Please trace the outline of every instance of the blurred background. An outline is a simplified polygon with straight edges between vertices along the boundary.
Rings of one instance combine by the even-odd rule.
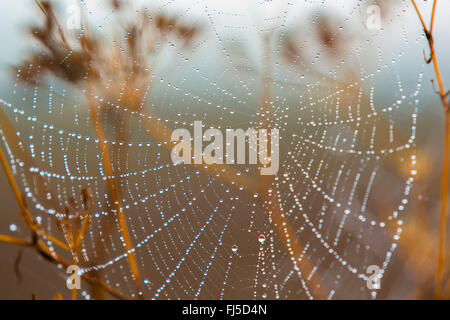
[[[66,252],[48,240],[43,242],[69,263],[76,262],[84,273],[130,298],[191,299],[371,299],[429,299],[434,297],[438,241],[444,112],[433,86],[434,70],[423,58],[429,55],[428,43],[410,1],[196,1],[54,1],[37,3],[30,0],[3,1],[0,16],[1,33],[0,74],[1,144],[33,218],[42,230],[68,244],[79,235],[88,216],[87,230],[76,252]],[[225,128],[275,127],[280,129],[280,169],[277,176],[262,178],[255,166],[173,166],[170,157],[170,131],[181,127],[192,131],[193,120],[202,120],[205,127]],[[67,300],[73,295],[66,285],[65,265],[39,255],[35,249],[0,243],[0,299],[49,299],[60,293]],[[0,234],[27,240],[32,238],[3,171],[1,173]],[[434,30],[436,53],[445,85],[450,83],[450,43],[448,39],[450,2],[439,0]],[[108,188],[105,160],[93,122],[95,115],[101,124],[132,245],[128,251],[113,194]],[[94,299],[118,298],[97,286],[83,282],[78,298]],[[367,287],[369,265],[379,266],[382,272],[381,289],[375,290]],[[430,20],[432,1],[417,1],[426,22]],[[449,267],[445,267],[442,298],[450,298]],[[130,255],[135,256],[140,274],[139,285],[129,267]]]

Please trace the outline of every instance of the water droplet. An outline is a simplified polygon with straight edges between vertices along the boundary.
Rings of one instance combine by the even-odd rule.
[[[258,240],[261,244],[265,244],[264,243],[266,239],[264,235],[260,235],[258,238]]]

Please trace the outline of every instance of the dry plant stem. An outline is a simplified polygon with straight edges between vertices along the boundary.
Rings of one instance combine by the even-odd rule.
[[[12,244],[25,247],[29,247],[31,246],[29,242],[25,240],[9,236],[5,235],[0,235],[0,242]]]
[[[108,184],[109,190],[111,194],[118,220],[121,234],[127,253],[127,260],[131,270],[136,287],[138,296],[142,298],[142,288],[141,279],[133,248],[126,220],[118,187],[114,178],[114,174],[112,170],[109,152],[104,142],[105,140],[105,135],[97,115],[97,109],[96,104],[92,95],[92,80],[89,80],[89,97],[88,95],[90,112],[99,143],[99,147],[102,154],[103,164]]]
[[[22,196],[18,186],[15,181],[15,179],[12,172],[9,167],[8,163],[4,154],[1,148],[0,149],[0,162],[5,173],[8,181],[21,211],[24,212],[28,210],[22,200]],[[26,220],[27,224],[30,222]]]
[[[439,90],[438,94],[439,94],[444,110],[445,121],[444,140],[444,150],[443,167],[441,185],[441,201],[440,224],[440,235],[438,257],[436,275],[436,298],[439,299],[441,295],[441,290],[445,263],[444,259],[445,253],[446,231],[448,199],[449,181],[450,142],[450,110],[446,91],[445,91],[436,56],[434,44],[433,33],[437,0],[434,0],[433,5],[430,26],[428,30],[422,16],[416,4],[415,0],[411,0],[424,30],[430,49],[430,58],[427,62],[432,62],[434,69]]]
[[[450,111],[446,109],[445,116],[445,127],[444,156],[444,160],[442,178],[442,192],[440,222],[440,230],[439,251],[438,256],[436,292],[436,297],[438,300],[441,296],[441,292],[444,269],[445,261],[444,257],[445,257],[446,228],[447,220],[447,213],[448,189],[450,153]]]
[[[72,293],[72,300],[77,300],[77,290],[76,286],[73,286]],[[76,265],[76,261],[74,256],[73,263],[73,265]]]
[[[27,247],[34,248],[42,255],[51,262],[55,264],[60,264],[67,268],[70,264],[59,256],[54,252],[50,251],[48,247],[40,240],[35,243],[33,243],[17,238],[4,235],[0,235],[0,242],[16,245],[23,247]],[[128,298],[116,290],[110,287],[101,281],[96,279],[94,279],[85,274],[83,274],[81,278],[85,281],[93,285],[101,288],[112,296],[118,299],[124,300],[128,300]]]
[[[282,243],[286,249],[291,259],[293,259],[296,270],[303,281],[308,284],[309,290],[311,295],[318,299],[326,299],[326,296],[322,282],[317,273],[314,273],[314,266],[306,255],[307,254],[303,254],[304,248],[298,239],[297,239],[295,230],[292,228],[283,211],[281,205],[276,197],[277,196],[267,195],[267,190],[272,184],[272,182],[266,181],[268,187],[264,187],[266,194],[262,197],[265,201],[265,205],[266,213]]]
[[[93,93],[94,91],[93,79],[92,74],[89,74],[87,83],[88,89],[88,94],[87,98],[89,106],[90,113],[99,143],[99,147],[102,154],[102,160],[107,180],[109,191],[111,195],[119,224],[121,234],[127,253],[127,259],[136,287],[136,292],[139,298],[143,298],[141,279],[132,244],[123,208],[120,194],[114,174],[111,166],[111,162],[108,148],[105,144],[105,135],[101,123],[98,118],[97,111],[97,105],[95,101]],[[86,38],[88,43],[91,44],[89,33],[86,27],[85,32]],[[89,57],[89,55],[86,51],[86,56]]]
[[[64,300],[62,295],[59,293],[58,293],[51,299],[54,300]]]
[[[19,190],[19,188],[10,169],[5,156],[1,148],[0,149],[0,162],[15,197],[27,226],[32,232],[34,232],[47,239],[56,245],[67,251],[70,251],[70,248],[62,242],[53,236],[48,234],[42,230],[34,223],[31,215],[29,211]]]
[[[13,192],[27,226],[32,234],[43,237],[67,251],[72,251],[69,247],[54,237],[46,233],[34,224],[32,217],[20,192],[17,184],[1,147],[0,148],[0,163],[6,175],[8,181]],[[38,252],[42,254],[52,262],[56,264],[60,264],[68,268],[70,264],[61,258],[54,252],[49,250],[49,249],[41,240],[37,239],[36,243],[30,243],[24,240],[4,235],[0,235],[0,242],[27,247],[32,247],[36,248]],[[119,299],[128,299],[124,295],[110,287],[101,281],[93,279],[83,273],[82,279],[95,286],[98,286],[109,293],[113,296]]]
[[[90,220],[90,216],[86,216],[83,221],[81,229],[75,241],[75,249],[78,250],[85,235],[87,231]]]

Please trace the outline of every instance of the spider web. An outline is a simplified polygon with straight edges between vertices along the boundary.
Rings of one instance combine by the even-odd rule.
[[[30,65],[28,70],[18,69],[11,94],[0,99],[1,110],[8,116],[1,121],[1,137],[15,176],[21,183],[34,216],[48,233],[62,237],[55,221],[64,219],[66,206],[71,208],[71,221],[82,202],[82,190],[89,189],[92,196],[92,221],[82,244],[79,263],[84,273],[99,275],[110,286],[131,297],[136,297],[134,280],[127,263],[128,254],[135,253],[143,283],[143,293],[146,298],[174,299],[181,298],[218,299],[243,298],[294,299],[317,298],[374,297],[388,288],[383,281],[381,290],[367,289],[367,266],[374,265],[381,267],[383,280],[401,235],[401,227],[416,172],[414,147],[422,74],[409,74],[402,65],[406,51],[419,46],[420,35],[411,39],[404,22],[408,9],[405,4],[397,4],[392,19],[385,19],[381,30],[368,30],[364,28],[365,3],[338,0],[332,5],[322,1],[263,1],[254,3],[223,1],[168,1],[135,7],[151,19],[163,12],[202,26],[201,33],[187,49],[168,36],[163,36],[156,53],[151,86],[145,88],[148,99],[141,110],[130,109],[119,100],[92,94],[106,136],[104,143],[109,148],[114,175],[118,184],[133,247],[130,253],[126,251],[107,186],[102,154],[87,105],[86,92],[51,76],[33,86],[21,84],[18,79],[29,72],[39,70],[39,66]],[[205,128],[247,128],[260,126],[262,116],[280,130],[280,169],[267,190],[256,192],[234,180],[226,181],[195,166],[173,164],[165,144],[156,138],[152,129],[170,135],[169,129],[192,128],[194,120],[202,120]],[[81,7],[101,37],[119,47],[124,44],[111,36],[111,21],[116,12],[101,2],[81,1]],[[234,165],[239,177],[246,176],[256,181],[260,179],[256,166]],[[274,218],[274,202],[292,232]],[[321,32],[328,31],[332,45],[321,44]],[[301,249],[301,256],[292,256],[290,249],[294,241]],[[158,120],[164,127],[148,128],[148,120]],[[392,50],[385,50],[387,36],[397,46]],[[260,105],[270,106],[271,114],[261,114]],[[333,43],[340,39],[346,43],[344,49]],[[325,20],[332,9],[338,18]],[[89,290],[82,293],[90,299]]]

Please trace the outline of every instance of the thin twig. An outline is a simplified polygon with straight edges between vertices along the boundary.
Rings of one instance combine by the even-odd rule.
[[[411,0],[414,7],[420,20],[430,48],[430,58],[433,63],[433,65],[439,89],[438,95],[439,94],[444,110],[445,123],[444,136],[444,148],[443,167],[441,185],[441,201],[440,224],[440,231],[439,248],[436,273],[436,298],[439,299],[441,295],[441,290],[445,263],[444,259],[445,253],[446,231],[447,214],[449,182],[450,141],[450,109],[439,68],[434,45],[433,31],[437,0],[434,0],[431,17],[430,29],[427,28],[420,12],[416,4],[415,0]]]
[[[411,0],[414,7],[419,18],[421,23],[422,23],[422,26],[424,30],[427,30],[425,23],[419,10],[414,0]]]
[[[433,4],[431,20],[430,25],[430,32],[432,35],[433,31],[434,23],[435,19],[435,15],[437,0],[434,0]]]

